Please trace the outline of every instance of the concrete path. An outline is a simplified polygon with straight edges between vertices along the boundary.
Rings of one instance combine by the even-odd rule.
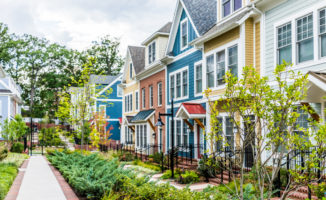
[[[19,192],[17,199],[20,200],[66,200],[65,196],[59,184],[49,166],[46,160],[41,156],[31,156],[29,162],[29,163],[24,176]]]

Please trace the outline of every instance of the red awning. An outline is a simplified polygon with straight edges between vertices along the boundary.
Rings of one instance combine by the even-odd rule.
[[[206,111],[204,107],[201,104],[197,103],[182,103],[176,114],[177,119],[178,118],[187,119],[205,118],[206,116]]]
[[[119,119],[119,123],[122,124],[122,117],[117,118]]]

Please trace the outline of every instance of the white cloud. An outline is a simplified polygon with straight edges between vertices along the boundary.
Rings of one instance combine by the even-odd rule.
[[[0,21],[7,24],[12,32],[20,34],[26,33],[36,35],[67,46],[81,50],[89,46],[91,42],[107,34],[121,39],[121,50],[124,55],[127,45],[138,45],[150,35],[162,26],[167,22],[172,20],[176,0],[0,0]]]

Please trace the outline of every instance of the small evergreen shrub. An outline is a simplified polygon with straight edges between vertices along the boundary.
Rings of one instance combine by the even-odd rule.
[[[196,172],[192,171],[185,171],[185,173],[181,174],[179,177],[178,182],[182,184],[190,184],[194,183],[199,182],[199,177]]]
[[[18,143],[14,143],[11,147],[10,151],[14,153],[22,153],[24,150],[24,145],[20,143],[16,142]]]

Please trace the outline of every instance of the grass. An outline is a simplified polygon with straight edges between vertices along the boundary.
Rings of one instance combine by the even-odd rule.
[[[0,200],[3,200],[5,197],[17,175],[18,171],[18,169],[24,161],[24,160],[28,158],[28,155],[15,153],[9,153],[7,157],[2,161],[0,163]]]
[[[158,166],[154,165],[150,163],[145,163],[139,160],[135,160],[131,163],[134,165],[140,166],[154,171],[161,171],[161,168]]]

